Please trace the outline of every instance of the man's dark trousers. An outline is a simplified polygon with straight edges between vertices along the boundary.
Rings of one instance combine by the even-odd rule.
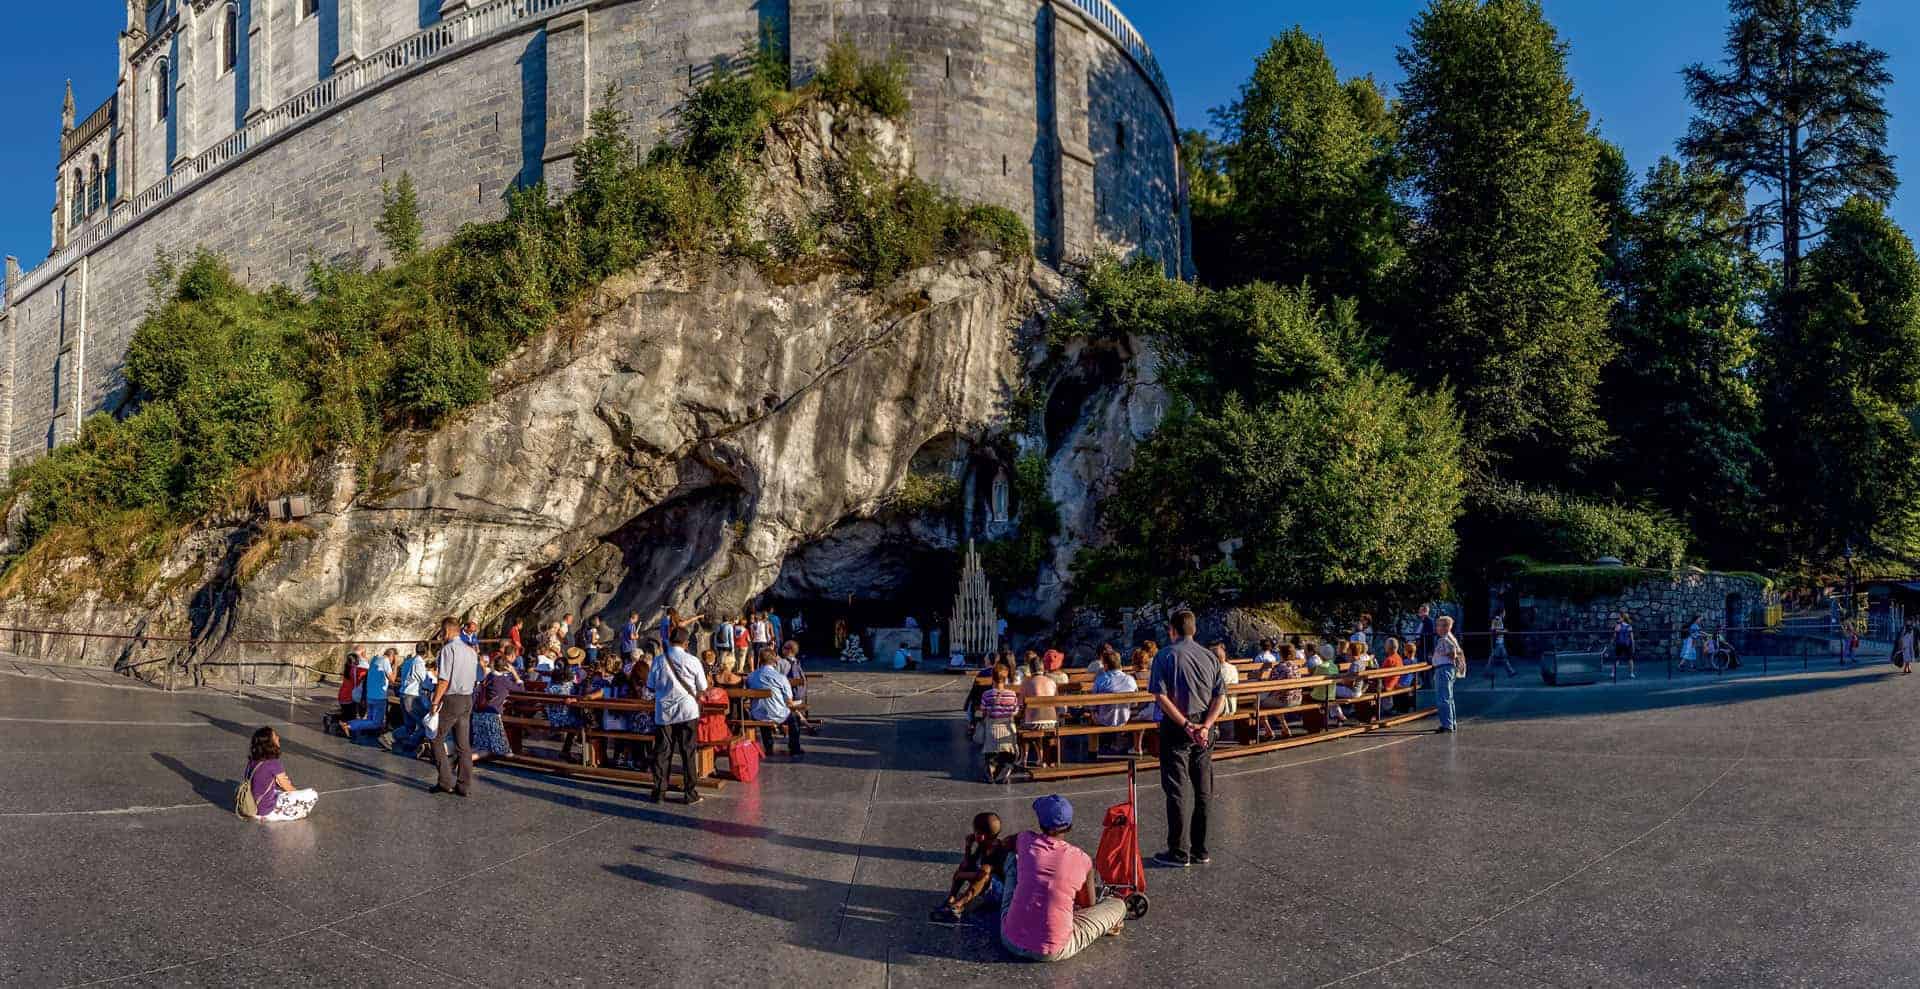
[[[1214,779],[1211,749],[1197,746],[1184,729],[1164,720],[1159,727],[1159,747],[1161,782],[1165,794],[1168,826],[1168,850],[1176,855],[1189,854],[1196,857],[1206,854],[1207,816]]]
[[[454,774],[449,764],[448,740],[452,740],[454,751],[452,758],[457,760],[457,790],[467,792],[472,783],[472,766],[470,728],[472,696],[449,693],[442,698],[438,729],[432,745],[438,777],[438,785],[444,789],[455,789]]]
[[[656,800],[664,795],[670,776],[673,754],[679,752],[684,770],[684,794],[689,800],[694,796],[696,780],[694,762],[695,720],[674,724],[657,726],[654,748],[653,771],[654,781],[653,790]]]
[[[803,755],[800,737],[802,729],[798,713],[791,710],[784,724],[788,730],[788,751],[790,756],[799,756]],[[763,724],[758,729],[761,747],[765,753],[771,754],[773,750],[773,727]]]

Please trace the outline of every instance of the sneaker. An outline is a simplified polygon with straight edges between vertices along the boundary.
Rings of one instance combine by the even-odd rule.
[[[1164,850],[1153,857],[1155,862],[1168,867],[1185,868],[1191,865],[1192,861],[1188,855]]]
[[[1194,854],[1191,858],[1191,862],[1196,865],[1206,865],[1210,864],[1212,860],[1210,854],[1203,852]]]
[[[704,797],[700,794],[696,792],[686,796],[683,803],[688,806],[696,805],[704,801]]]

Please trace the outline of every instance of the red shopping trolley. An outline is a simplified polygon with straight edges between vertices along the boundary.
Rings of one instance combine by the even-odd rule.
[[[1104,817],[1102,835],[1093,860],[1104,896],[1125,898],[1129,917],[1139,918],[1147,912],[1149,904],[1145,891],[1145,871],[1138,838],[1136,784],[1137,759],[1128,759],[1127,802],[1109,806]]]

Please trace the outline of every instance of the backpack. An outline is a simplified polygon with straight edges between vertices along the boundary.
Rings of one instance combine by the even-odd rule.
[[[258,771],[258,764],[249,766],[249,771],[236,788],[234,807],[235,814],[243,819],[254,820],[259,817],[257,801],[252,791],[253,775]]]

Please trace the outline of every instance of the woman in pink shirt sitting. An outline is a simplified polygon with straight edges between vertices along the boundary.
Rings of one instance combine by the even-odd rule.
[[[1125,901],[1117,898],[1098,900],[1092,858],[1065,838],[1072,827],[1073,811],[1070,801],[1060,795],[1047,795],[1033,803],[1040,830],[1023,832],[1014,839],[1011,884],[1002,912],[1001,935],[1004,946],[1016,957],[1037,961],[1061,961],[1072,957],[1101,937],[1120,932],[1126,913]],[[1092,906],[1076,909],[1076,895]]]

